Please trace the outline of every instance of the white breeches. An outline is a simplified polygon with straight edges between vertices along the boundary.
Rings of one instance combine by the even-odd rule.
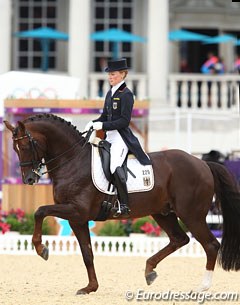
[[[106,136],[107,134],[106,140],[111,143],[110,156],[111,154],[110,163],[110,170],[112,174],[114,173],[117,167],[122,166],[128,152],[128,148],[123,140],[121,136],[117,130],[112,130],[114,131],[107,131]]]

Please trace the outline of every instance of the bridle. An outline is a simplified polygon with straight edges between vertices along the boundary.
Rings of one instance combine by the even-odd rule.
[[[32,171],[38,175],[39,176],[41,176],[40,172],[43,165],[38,153],[37,146],[39,145],[35,139],[31,136],[30,131],[29,133],[26,129],[25,134],[25,135],[18,137],[16,137],[13,133],[13,137],[12,138],[14,142],[17,142],[22,140],[28,138],[30,145],[32,153],[32,157],[33,156],[31,161],[26,161],[24,162],[20,161],[19,163],[20,167],[27,167],[31,166],[32,167]]]
[[[49,173],[58,168],[69,162],[71,160],[76,157],[76,154],[71,158],[60,164],[48,170],[43,172],[42,169],[44,166],[48,165],[54,161],[65,155],[69,152],[76,148],[82,141],[86,141],[85,142],[82,147],[83,148],[85,147],[93,130],[91,129],[87,131],[80,133],[80,135],[87,133],[86,137],[82,137],[81,139],[68,149],[55,157],[43,162],[42,161],[39,155],[39,150],[43,151],[43,149],[35,139],[31,136],[30,132],[26,130],[24,135],[19,137],[16,137],[17,131],[14,132],[12,137],[13,141],[17,142],[22,140],[28,138],[33,156],[31,161],[23,161],[25,162],[20,161],[19,163],[20,167],[32,167],[32,172],[33,172],[40,177],[44,175],[45,174]]]

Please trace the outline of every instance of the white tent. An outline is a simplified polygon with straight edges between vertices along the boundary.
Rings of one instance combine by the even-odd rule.
[[[79,78],[72,77],[68,76],[48,74],[44,73],[36,73],[13,71],[11,71],[4,74],[0,75],[0,117],[2,117],[4,112],[3,101],[8,98],[19,99],[17,98],[44,99],[74,99],[79,98],[80,86],[80,82]]]

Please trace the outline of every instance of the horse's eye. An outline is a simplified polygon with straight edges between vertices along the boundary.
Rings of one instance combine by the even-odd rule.
[[[31,148],[30,147],[27,143],[26,145],[20,145],[16,148],[18,148],[18,150],[23,151],[27,151]]]

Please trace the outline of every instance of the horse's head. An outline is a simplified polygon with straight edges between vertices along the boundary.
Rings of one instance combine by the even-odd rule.
[[[31,130],[30,126],[28,126],[28,130],[23,122],[19,121],[16,127],[12,126],[8,121],[4,121],[5,125],[12,133],[13,147],[19,158],[23,183],[31,185],[38,182],[40,176],[39,172],[41,168],[42,160],[46,151],[46,142],[43,135],[40,134]]]

